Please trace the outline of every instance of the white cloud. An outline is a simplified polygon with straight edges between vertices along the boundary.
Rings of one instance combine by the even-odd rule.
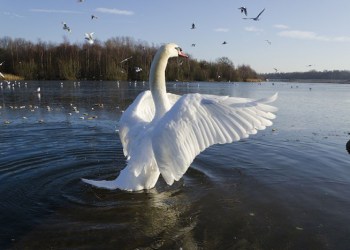
[[[253,26],[248,26],[250,27],[245,27],[245,30],[249,32],[254,32],[259,33],[265,31],[263,29],[257,28]]]
[[[217,32],[229,32],[229,29],[227,28],[218,28],[214,30]]]
[[[111,14],[122,15],[134,15],[134,12],[126,10],[113,9],[105,8],[97,8],[96,11],[98,12]]]
[[[4,15],[18,18],[23,18],[24,16],[16,14],[17,13],[3,12]]]
[[[278,29],[288,29],[290,28],[286,25],[282,24],[275,24],[274,27]]]
[[[279,36],[284,37],[296,39],[305,40],[309,40],[324,41],[329,42],[327,41],[342,42],[346,42],[350,41],[350,37],[342,36],[337,37],[333,37],[318,35],[317,33],[309,31],[293,30],[290,30],[286,31],[282,31],[278,33]]]
[[[69,14],[80,14],[83,12],[75,11],[67,10],[63,10],[47,9],[30,9],[29,11],[33,12],[48,13],[52,13]]]

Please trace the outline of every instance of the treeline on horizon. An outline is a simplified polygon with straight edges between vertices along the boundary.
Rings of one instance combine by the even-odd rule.
[[[152,60],[159,46],[150,45],[146,42],[140,41],[136,41],[129,37],[118,37],[112,38],[104,42],[96,41],[93,45],[85,43],[78,44],[70,43],[66,38],[62,42],[58,44],[39,41],[35,43],[19,38],[12,39],[8,37],[0,38],[0,61],[5,63],[0,67],[2,73],[20,76],[27,80],[142,80],[147,81]],[[176,58],[169,61],[166,73],[168,81],[247,81],[259,78],[259,76],[249,65],[242,65],[235,67],[232,61],[226,57],[218,58],[215,62],[201,61],[191,58],[185,59]],[[122,60],[131,58],[125,61]]]
[[[266,79],[272,79],[295,80],[326,80],[333,81],[335,80],[350,81],[350,71],[348,70],[337,70],[327,71],[329,70],[320,71],[311,70],[311,71],[305,72],[301,72],[279,73],[275,73],[263,74],[262,77]]]

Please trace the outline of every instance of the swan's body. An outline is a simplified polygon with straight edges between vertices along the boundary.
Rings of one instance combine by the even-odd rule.
[[[101,188],[112,189],[120,189],[134,191],[153,188],[161,174],[167,184],[171,185],[182,177],[196,156],[202,151],[213,144],[222,143],[230,143],[249,136],[266,127],[272,125],[271,119],[276,116],[271,113],[278,109],[265,104],[275,100],[277,95],[256,101],[251,99],[221,96],[194,94],[189,94],[181,96],[166,92],[165,77],[165,71],[169,57],[185,56],[176,44],[168,44],[161,47],[156,54],[151,66],[150,77],[150,91],[142,92],[123,114],[120,120],[119,134],[123,147],[124,153],[128,160],[126,168],[121,171],[119,176],[115,180],[107,181],[97,181],[82,179],[85,182]]]

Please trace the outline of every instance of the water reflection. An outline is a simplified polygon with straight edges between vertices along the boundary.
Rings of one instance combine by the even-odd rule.
[[[278,83],[261,85],[241,83],[168,83],[169,92],[180,94],[196,92],[258,98],[280,92],[276,105],[280,109],[273,127],[246,140],[227,145],[218,145],[207,150],[197,157],[182,180],[169,187],[161,179],[155,189],[146,192],[132,193],[96,189],[82,183],[80,177],[97,177],[101,179],[112,179],[126,164],[118,134],[118,121],[122,113],[140,92],[148,88],[146,83],[136,82],[33,82],[8,84],[4,82],[0,88],[0,223],[7,226],[0,227],[0,249],[77,249],[81,248],[100,249],[307,249],[347,249],[350,244],[349,236],[350,182],[350,159],[343,145],[349,140],[348,111],[350,107],[350,85],[306,84]],[[37,87],[41,88],[40,99],[36,92]]]

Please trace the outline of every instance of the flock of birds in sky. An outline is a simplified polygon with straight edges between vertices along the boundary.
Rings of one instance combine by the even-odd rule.
[[[265,8],[255,17],[245,17],[242,19],[248,19],[256,21],[257,21],[261,20],[259,19],[262,14],[265,10]],[[248,13],[247,8],[242,6],[243,7],[239,7],[240,12],[246,16],[247,16]],[[192,23],[191,29],[196,29],[196,24],[194,23]],[[267,40],[264,40],[270,45],[271,45],[271,41]],[[228,42],[224,41],[223,40],[222,45],[226,45],[227,43]],[[194,47],[197,45],[194,43],[192,43],[192,47]]]
[[[93,38],[94,32],[89,32],[91,33],[85,33],[85,40],[90,44],[94,44],[94,36]],[[261,19],[259,19],[261,15],[265,10],[265,7],[256,17],[243,17],[243,19],[250,19],[255,21],[259,21]],[[248,15],[248,11],[247,8],[242,6],[238,8],[241,12],[243,14],[246,16]],[[62,22],[63,28],[63,30],[65,30],[70,33],[72,32],[72,29],[64,22]],[[91,16],[91,20],[98,19],[98,17],[93,14]],[[191,29],[196,29],[196,24],[194,23],[192,23]],[[271,41],[267,40],[265,41],[270,45],[271,45]],[[197,45],[194,43],[192,43],[191,47],[195,47]],[[79,3],[83,3],[85,1],[83,0],[78,0]],[[228,42],[224,41],[223,40],[222,45],[228,44],[226,43]],[[140,72],[140,69],[139,71],[136,72]]]
[[[237,9],[244,15],[243,19],[257,21],[259,21],[261,17],[265,10],[265,8],[260,11],[255,17],[248,17],[248,11],[247,7],[242,6]],[[94,44],[95,40],[94,36],[95,32],[86,32],[84,38],[87,43],[91,45]],[[62,22],[63,27],[62,25],[63,30],[69,33],[73,32],[71,28],[66,22]],[[90,19],[92,20],[96,20],[99,18],[95,15],[91,13]],[[132,59],[132,56],[121,60],[120,64],[121,63],[123,63],[128,61],[128,60]],[[142,68],[136,66],[135,71],[137,73],[142,71]],[[193,22],[191,26],[192,31],[193,30],[197,28],[196,24]],[[265,42],[269,45],[273,44],[272,43],[271,41],[266,39]],[[228,44],[228,42],[223,40],[222,45],[224,45]],[[0,71],[0,76],[1,78],[5,78],[5,77]],[[76,0],[80,3],[82,3],[85,1],[83,0]],[[192,43],[191,46],[194,47],[196,46],[196,43]],[[276,74],[278,71],[278,69],[274,68]],[[314,65],[309,64],[311,65],[307,65],[307,67],[310,67]],[[0,63],[0,67],[1,67],[3,63],[4,62]]]

